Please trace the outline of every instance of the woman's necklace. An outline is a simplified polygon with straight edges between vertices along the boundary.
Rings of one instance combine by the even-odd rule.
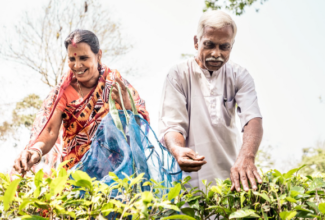
[[[81,92],[81,87],[77,79],[77,83],[79,90],[79,95],[83,98],[84,97],[82,91]]]
[[[83,93],[82,93],[80,84],[78,80],[77,79],[77,84],[79,91],[80,92],[78,92],[81,97],[84,98]],[[99,75],[97,81],[100,77],[100,75]],[[95,87],[93,86],[91,87],[89,88],[91,88]],[[87,86],[86,88],[88,88]]]

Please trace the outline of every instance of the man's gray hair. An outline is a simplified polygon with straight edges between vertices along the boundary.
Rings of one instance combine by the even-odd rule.
[[[214,28],[219,29],[225,26],[231,25],[230,26],[232,27],[233,31],[233,41],[234,41],[237,31],[237,27],[235,23],[231,17],[226,13],[220,10],[214,10],[210,11],[204,12],[199,21],[199,22],[197,30],[197,38],[199,42],[204,32],[204,28],[208,26]]]

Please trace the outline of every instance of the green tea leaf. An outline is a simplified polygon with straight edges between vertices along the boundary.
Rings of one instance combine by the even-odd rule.
[[[22,203],[21,203],[19,207],[19,211],[22,211],[25,207],[31,203],[36,202],[34,201],[39,201],[37,199],[33,198],[28,198],[24,199]]]
[[[325,214],[325,203],[320,203],[318,206],[319,210],[322,214]]]
[[[298,201],[293,198],[291,197],[286,197],[285,200],[290,201],[288,202],[296,203]]]
[[[217,193],[222,196],[223,194],[221,188],[221,186],[219,185],[217,186],[212,186],[210,190],[215,193]]]
[[[286,178],[287,179],[292,177],[294,173],[298,172],[299,170],[306,166],[307,165],[304,165],[298,168],[293,169],[289,171],[285,174],[284,173],[284,178]]]
[[[142,193],[142,198],[143,202],[148,203],[150,203],[152,201],[153,197],[152,193],[148,191],[146,191]]]
[[[305,208],[305,206],[299,205],[293,208],[298,211],[302,211],[311,213],[315,213],[314,212]]]
[[[254,210],[250,209],[246,209],[246,210],[241,209],[237,211],[231,214],[230,213],[229,219],[240,218],[244,218],[248,217],[253,218],[260,218],[260,216],[256,214]]]
[[[319,213],[321,211],[317,208],[319,207],[313,202],[305,202],[309,205],[308,206],[314,209],[316,213]]]
[[[241,208],[243,208],[243,203],[244,203],[246,199],[245,196],[246,192],[244,191],[240,193],[240,198]]]
[[[309,190],[311,191],[322,187],[325,186],[325,183],[323,179],[319,178],[315,178],[310,185]]]
[[[60,170],[58,176],[61,177],[67,176],[67,171],[63,168],[61,169]]]
[[[6,211],[10,208],[10,206],[11,202],[15,199],[14,198],[17,188],[18,184],[20,183],[21,179],[15,179],[17,180],[13,180],[9,185],[6,191],[5,192],[3,202],[5,212]]]
[[[87,180],[80,179],[82,180],[77,180],[79,181],[75,182],[75,186],[84,187],[90,190],[91,192],[93,189],[91,182],[90,182]]]
[[[183,213],[189,216],[194,217],[195,216],[195,212],[194,209],[187,207],[188,208],[183,208],[181,209],[182,213]]]
[[[63,167],[71,161],[69,160],[65,160],[67,161],[62,161],[64,162],[60,163],[57,169],[59,172],[61,169],[65,169]]]
[[[43,169],[40,169],[35,175],[34,179],[34,183],[36,187],[40,187],[41,184],[43,180],[44,174]]]
[[[66,176],[62,177],[58,177],[51,182],[50,187],[50,192],[51,196],[56,196],[54,195],[60,194],[65,187],[66,181],[67,183],[67,177],[69,176]]]
[[[48,209],[48,203],[43,202],[39,201],[35,201],[35,206],[42,209]]]
[[[284,220],[290,220],[296,216],[297,212],[295,211],[283,211],[285,212],[281,212],[280,215],[281,219]]]
[[[188,183],[191,179],[191,176],[188,176],[183,179],[183,184],[184,184]]]
[[[40,216],[36,216],[32,215],[34,216],[27,215],[23,215],[25,216],[21,216],[20,219],[25,220],[48,220],[48,218],[44,218]]]
[[[118,176],[114,173],[113,172],[109,172],[109,176],[115,181],[118,181],[119,180]]]
[[[177,196],[178,196],[181,190],[181,184],[179,183],[177,184],[172,188],[170,190],[168,194],[168,200],[170,201],[176,197]]]
[[[264,193],[262,193],[262,194],[255,191],[252,193],[255,195],[257,195],[261,197],[265,200],[269,202],[271,202],[270,198]]]
[[[130,183],[130,187],[134,185],[135,184],[139,183],[143,177],[144,175],[144,173],[139,174],[135,179],[132,179]]]
[[[170,216],[161,218],[161,220],[170,219],[182,219],[193,220],[197,220],[195,218],[185,215],[174,215]]]

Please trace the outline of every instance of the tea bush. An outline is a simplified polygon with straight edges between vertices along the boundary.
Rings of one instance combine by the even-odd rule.
[[[142,180],[143,174],[130,176],[120,179],[113,173],[108,174],[117,182],[110,186],[100,182],[81,171],[67,171],[61,166],[53,172],[51,176],[46,176],[41,169],[35,174],[23,177],[19,176],[11,182],[9,175],[0,174],[0,205],[1,219],[103,219],[187,219],[191,220],[208,219],[273,219],[277,220],[306,219],[325,219],[325,182],[323,177],[302,176],[297,172],[303,167],[295,169],[283,174],[276,170],[271,170],[263,175],[263,183],[259,185],[257,191],[248,191],[234,192],[230,190],[231,184],[230,179],[224,180],[216,179],[215,183],[202,182],[205,186],[204,191],[188,186],[189,177],[178,183],[174,183],[173,187],[168,189],[154,180],[143,182],[145,186],[150,186],[150,191],[141,191],[139,185]],[[111,198],[112,190],[118,190],[118,196]]]

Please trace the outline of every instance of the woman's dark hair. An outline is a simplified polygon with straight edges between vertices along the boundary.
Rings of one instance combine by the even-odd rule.
[[[100,50],[99,43],[97,36],[92,32],[87,30],[76,29],[68,35],[69,36],[65,39],[64,44],[67,50],[69,44],[73,44],[72,45],[83,42],[88,44],[94,54],[97,54],[99,51]]]

